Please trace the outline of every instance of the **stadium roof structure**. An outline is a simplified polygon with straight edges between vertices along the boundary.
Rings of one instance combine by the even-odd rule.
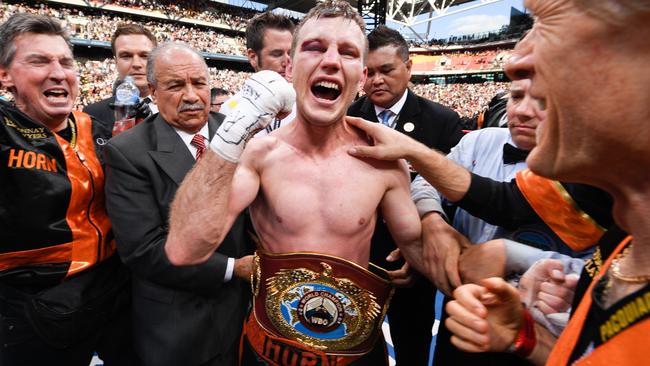
[[[504,0],[345,0],[357,9],[361,1],[364,10],[373,11],[370,9],[380,9],[384,8],[384,3],[386,10],[382,17],[387,21],[395,23],[401,26],[401,28],[407,28],[419,38],[423,40],[428,39],[431,22],[435,20],[449,15],[456,14],[487,5],[502,1]],[[301,13],[307,13],[319,0],[254,0],[267,5],[269,9],[282,8]],[[427,29],[426,34],[422,35],[414,30],[413,27],[420,24],[427,24]],[[459,9],[455,9],[455,7],[463,4],[467,5]]]
[[[414,10],[424,14],[432,10],[445,9],[453,5],[458,5],[475,0],[388,0],[388,8],[398,9],[405,14],[412,14]],[[302,13],[306,13],[319,2],[316,0],[254,0],[259,3],[266,4],[270,9],[279,8],[283,8]],[[356,8],[360,0],[345,0]],[[368,3],[372,1],[361,0],[361,2]],[[413,10],[408,9],[413,7]]]

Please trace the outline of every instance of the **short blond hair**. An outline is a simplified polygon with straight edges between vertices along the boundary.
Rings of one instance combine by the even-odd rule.
[[[356,10],[347,2],[340,0],[326,0],[321,2],[320,2],[307,13],[296,27],[292,41],[291,50],[291,56],[293,57],[297,45],[297,41],[300,32],[304,24],[311,19],[328,18],[342,18],[350,20],[359,26],[359,28],[364,35],[366,34],[366,25],[363,19]],[[368,47],[368,43],[364,36],[364,60]]]

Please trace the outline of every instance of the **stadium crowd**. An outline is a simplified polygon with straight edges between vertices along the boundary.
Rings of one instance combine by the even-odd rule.
[[[247,20],[255,14],[255,11],[240,7],[236,7],[205,0],[191,0],[182,2],[167,0],[158,1],[148,0],[107,0],[103,1],[95,1],[90,3],[107,4],[120,6],[152,12],[158,12],[178,18],[185,18],[194,19],[217,24],[224,24],[234,29],[240,29],[245,28]]]
[[[109,41],[112,33],[118,23],[132,21],[132,19],[105,12],[101,15],[95,14],[93,8],[84,9],[53,6],[42,3],[37,5],[17,2],[12,4],[0,2],[0,19],[3,23],[11,14],[27,12],[50,16],[61,20],[75,38]],[[176,23],[148,20],[139,23],[152,30],[159,42],[174,41],[186,42],[200,51],[236,55],[243,55],[245,51],[244,37],[230,36],[212,29],[190,27]],[[416,84],[413,91],[426,98],[449,106],[464,117],[470,117],[483,110],[494,94],[507,88],[506,83],[486,83],[482,84],[452,84],[446,85],[424,84]],[[77,109],[110,96],[117,73],[113,57],[102,60],[77,59],[81,84],[80,96],[76,104]],[[103,1],[123,6],[152,11],[179,11],[175,15],[192,18],[199,14],[210,14],[210,12],[196,12],[205,2],[199,0],[187,2],[182,5],[170,4],[163,6],[164,2],[133,0]],[[210,68],[212,86],[232,91],[238,90],[249,73],[225,69]],[[460,52],[443,54],[451,59],[474,57],[487,60],[496,56],[500,51],[489,50],[476,53],[472,52]],[[233,13],[228,6],[228,12],[218,12],[218,18],[209,18],[216,23],[228,23],[227,19],[236,19],[239,23],[252,14],[245,14],[248,10],[240,10],[241,14]],[[223,5],[213,3],[209,5],[217,9]],[[4,90],[2,94],[6,99],[11,97]]]
[[[444,85],[430,84],[415,84],[413,90],[416,94],[449,107],[453,109],[463,117],[471,117],[485,108],[492,97],[498,93],[508,89],[508,83],[502,82],[486,82],[481,84],[448,84]]]
[[[53,7],[43,3],[36,6],[23,3],[8,4],[3,2],[0,6],[0,19],[4,21],[13,14],[27,12],[50,16],[61,20],[70,31],[73,38],[106,41],[110,41],[111,34],[119,23],[136,21],[134,19],[105,12],[99,13],[91,8],[84,9],[61,7]],[[160,42],[173,41],[181,41],[187,43],[196,49],[204,52],[234,55],[245,55],[244,37],[226,35],[221,31],[209,28],[199,28],[177,23],[138,19],[137,22],[151,30]]]

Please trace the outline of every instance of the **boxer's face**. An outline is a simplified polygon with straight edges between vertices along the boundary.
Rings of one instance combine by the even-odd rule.
[[[362,86],[365,80],[367,71],[363,64],[363,60],[366,43],[365,35],[354,21],[340,18],[314,18],[307,21],[301,28],[297,36],[296,47],[291,65],[291,74],[297,96],[296,103],[298,115],[306,122],[313,125],[326,126],[342,120],[346,113],[357,92]]]

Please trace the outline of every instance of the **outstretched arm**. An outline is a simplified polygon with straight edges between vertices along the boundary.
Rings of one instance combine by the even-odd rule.
[[[408,160],[415,170],[429,182],[443,195],[451,201],[458,201],[465,195],[469,188],[471,181],[471,174],[466,169],[450,160],[444,155],[424,145],[401,133],[380,124],[369,122],[360,118],[346,117],[347,123],[364,131],[374,142],[374,146],[356,146],[348,152],[353,156],[371,158],[382,160],[394,160],[402,158]]]
[[[194,264],[204,262],[222,242],[237,216],[255,199],[259,186],[259,177],[254,167],[249,165],[245,154],[245,158],[240,165],[227,161],[217,154],[208,150],[184,180],[177,192],[170,211],[170,225],[168,239],[165,245],[165,251],[171,263],[178,265]]]

